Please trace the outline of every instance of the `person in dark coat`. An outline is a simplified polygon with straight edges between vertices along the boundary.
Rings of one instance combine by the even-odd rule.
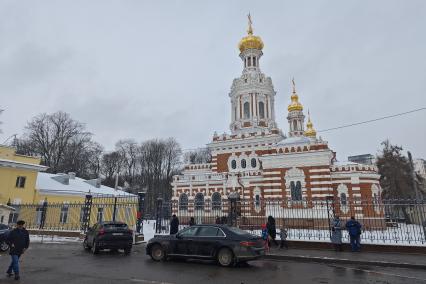
[[[173,214],[170,224],[170,233],[171,235],[176,234],[178,233],[179,229],[179,221],[178,217],[174,214]]]
[[[194,226],[195,225],[195,221],[194,217],[191,217],[189,222],[189,226]]]
[[[278,246],[278,242],[276,240],[276,226],[275,219],[271,216],[268,217],[267,228],[268,234],[270,238],[270,241],[274,242],[275,245]]]
[[[360,251],[361,247],[360,241],[361,229],[361,224],[357,221],[356,221],[354,216],[352,216],[350,220],[346,222],[345,226],[348,231],[350,237],[350,241],[352,252],[355,252]]]
[[[215,222],[215,224],[221,224],[221,218],[218,216],[217,215]]]
[[[10,247],[11,263],[6,273],[10,277],[13,275],[12,270],[15,276],[15,280],[19,280],[20,278],[19,263],[19,259],[22,254],[28,249],[30,241],[29,239],[29,235],[28,231],[24,228],[25,222],[20,219],[17,223],[17,227],[10,232],[7,238],[7,241]]]
[[[334,220],[332,221],[331,228],[331,241],[334,247],[335,251],[343,251],[342,242],[342,225],[339,216],[335,216]]]

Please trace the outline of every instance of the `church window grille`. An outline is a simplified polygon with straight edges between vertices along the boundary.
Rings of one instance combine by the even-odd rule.
[[[216,192],[215,191],[212,195],[212,210],[221,210],[221,197],[220,193]]]
[[[246,168],[247,164],[245,159],[242,159],[241,162],[241,166],[244,170]]]
[[[195,210],[204,210],[204,195],[201,193],[197,193],[195,196],[194,202],[195,208]]]
[[[182,193],[179,198],[179,209],[183,211],[187,211],[188,207],[188,198],[187,194],[183,193]]]
[[[302,201],[302,195],[301,186],[301,182],[299,181],[296,182],[296,184],[293,180],[290,185],[291,187],[291,195],[292,201]]]
[[[257,164],[257,162],[255,158],[252,158],[251,160],[251,164],[252,168],[256,168]]]
[[[265,111],[264,102],[259,102],[259,116],[261,119],[265,118]]]
[[[236,160],[232,160],[231,163],[231,167],[232,169],[236,169],[237,165],[237,164]]]

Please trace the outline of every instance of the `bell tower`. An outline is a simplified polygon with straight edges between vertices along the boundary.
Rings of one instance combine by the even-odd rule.
[[[262,52],[264,45],[262,39],[258,36],[254,35],[251,16],[248,14],[248,26],[247,35],[241,39],[238,46],[240,51],[239,57],[241,58],[243,65],[243,69],[241,77],[234,79],[229,95],[231,100],[231,120],[230,129],[233,134],[237,134],[259,132],[276,129],[274,102],[275,91],[273,87],[271,78],[262,73],[260,69],[260,59],[264,53]]]

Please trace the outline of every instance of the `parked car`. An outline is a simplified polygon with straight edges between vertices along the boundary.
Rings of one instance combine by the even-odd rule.
[[[127,224],[122,222],[102,222],[96,224],[91,228],[87,232],[84,239],[83,244],[84,249],[91,250],[93,254],[98,254],[100,250],[107,249],[114,250],[123,249],[126,254],[130,254],[132,249],[133,239],[133,231],[129,228]]]
[[[260,258],[265,254],[264,243],[260,237],[256,236],[237,228],[224,225],[195,225],[179,231],[176,235],[156,236],[149,241],[146,247],[146,253],[155,261],[165,260],[169,257],[176,257],[188,259],[205,259],[216,260],[221,266],[230,266],[240,262],[244,262]]]
[[[1,224],[0,225],[0,251],[7,251],[9,248],[9,246],[7,242],[7,236],[10,231],[10,229],[7,225]]]

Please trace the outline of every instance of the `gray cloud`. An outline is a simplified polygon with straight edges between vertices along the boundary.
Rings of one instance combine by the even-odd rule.
[[[261,68],[273,80],[277,95],[276,105],[277,123],[287,132],[286,111],[290,94],[290,80],[294,75],[301,102],[310,109],[315,127],[319,130],[425,106],[426,74],[426,39],[424,35],[426,5],[424,1],[383,1],[376,1],[246,1],[175,1],[171,2],[117,1],[72,1],[67,3],[56,1],[0,1],[0,107],[6,110],[1,116],[3,132],[0,136],[0,142],[15,133],[21,133],[26,121],[41,112],[67,111],[76,119],[86,123],[89,130],[95,134],[95,139],[111,150],[117,139],[131,137],[140,140],[156,137],[175,136],[185,149],[202,146],[210,140],[214,131],[221,133],[228,130],[230,115],[229,89],[233,79],[241,74],[241,64],[236,46],[246,29],[246,15],[249,10],[253,16],[255,33],[261,36],[265,44]],[[321,134],[338,153],[338,157],[343,160],[347,155],[376,152],[381,141],[388,138],[410,150],[418,157],[426,157],[426,151],[424,147],[426,112]]]

